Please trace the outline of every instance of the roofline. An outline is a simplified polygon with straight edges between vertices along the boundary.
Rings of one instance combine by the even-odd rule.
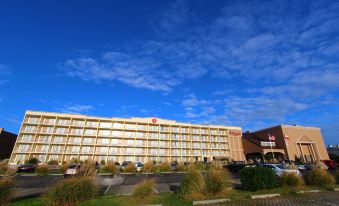
[[[81,118],[88,118],[103,119],[110,120],[114,119],[120,121],[127,121],[138,122],[138,119],[142,119],[155,118],[153,117],[132,117],[128,118],[112,117],[111,118],[105,117],[94,116],[79,114],[75,114],[56,112],[50,112],[38,111],[28,110],[25,112],[25,116],[27,114],[40,115],[45,114],[53,116],[69,116]],[[178,122],[175,120],[161,119],[163,118],[155,117],[162,120],[170,122],[167,124],[172,124],[170,123],[177,124],[181,124],[189,126],[210,127],[222,127],[232,129],[237,129],[242,130],[242,128],[237,126],[218,125],[208,124],[195,124],[183,122]]]
[[[321,130],[321,128],[317,127],[304,126],[298,125],[286,125],[280,124],[282,125],[277,125],[269,127],[255,131],[249,133],[256,133],[271,129],[279,127],[284,128],[295,128],[297,127],[307,129],[317,130]]]

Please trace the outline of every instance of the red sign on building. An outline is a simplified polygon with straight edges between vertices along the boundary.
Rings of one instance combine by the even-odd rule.
[[[157,121],[157,119],[156,118],[152,118],[152,123],[156,123]]]
[[[242,134],[242,132],[238,130],[230,130],[229,133],[229,135],[236,136],[241,136]]]

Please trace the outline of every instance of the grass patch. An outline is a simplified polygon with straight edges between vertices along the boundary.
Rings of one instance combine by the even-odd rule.
[[[41,206],[45,205],[44,202],[45,204],[45,199],[43,198],[33,198],[29,199],[25,199],[16,201],[9,205],[12,206]]]

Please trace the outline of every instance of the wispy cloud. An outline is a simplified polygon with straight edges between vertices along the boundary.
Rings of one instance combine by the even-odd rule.
[[[60,112],[69,113],[77,114],[86,113],[95,109],[92,105],[82,105],[76,104],[68,103],[64,105],[59,108]]]
[[[6,65],[0,64],[0,86],[6,84],[9,80],[9,76],[10,78],[11,73],[8,66]]]

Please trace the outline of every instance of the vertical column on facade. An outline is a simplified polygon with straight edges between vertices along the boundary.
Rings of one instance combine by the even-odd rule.
[[[303,144],[299,143],[299,146],[302,157],[303,161],[306,162],[305,157],[302,150],[302,145]]]

